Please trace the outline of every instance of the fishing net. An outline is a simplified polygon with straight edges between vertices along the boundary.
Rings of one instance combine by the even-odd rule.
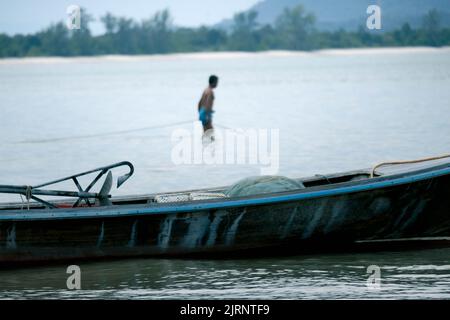
[[[156,203],[165,203],[176,202],[189,201],[189,194],[168,194],[164,195],[156,195],[154,199]]]
[[[182,193],[164,194],[156,195],[154,199],[157,203],[181,202],[196,200],[205,200],[241,196],[278,192],[301,189],[305,188],[301,182],[281,176],[257,176],[255,177],[249,177],[241,180],[228,188],[224,193],[218,192],[190,192]]]
[[[240,196],[244,196],[268,193],[279,192],[293,190],[304,189],[305,187],[301,182],[281,176],[257,176],[255,177],[249,177],[241,180],[236,183],[228,188],[225,192],[226,195],[230,197]]]
[[[192,192],[190,193],[168,194],[156,195],[154,199],[156,203],[162,203],[179,202],[195,200],[206,200],[213,199],[222,198],[226,197],[226,195],[222,193],[216,192]]]

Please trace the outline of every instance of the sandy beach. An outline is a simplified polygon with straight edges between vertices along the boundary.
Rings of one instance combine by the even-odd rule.
[[[212,59],[216,60],[243,58],[268,57],[286,57],[303,56],[326,55],[346,56],[369,55],[403,54],[432,53],[450,53],[450,47],[385,47],[381,48],[356,48],[334,49],[325,49],[314,51],[298,51],[276,50],[253,52],[240,52],[236,51],[214,52],[175,53],[148,55],[109,55],[82,57],[37,57],[15,58],[8,58],[0,59],[0,65],[9,64],[51,64],[60,63],[106,61],[115,61],[119,62],[124,61],[159,60],[188,59],[197,59],[201,60]]]

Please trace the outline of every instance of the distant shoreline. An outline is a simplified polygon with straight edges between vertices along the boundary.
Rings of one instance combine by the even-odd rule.
[[[185,58],[192,59],[230,59],[250,57],[284,57],[330,55],[349,56],[361,55],[398,54],[431,53],[450,53],[450,46],[444,47],[379,47],[324,49],[312,51],[302,51],[274,50],[250,52],[238,51],[220,51],[202,52],[180,53],[157,54],[145,55],[107,55],[85,56],[72,56],[68,57],[52,56],[38,57],[0,58],[0,65],[4,64],[43,63],[59,63],[82,62],[105,61],[130,61],[143,60],[166,59],[181,59]]]

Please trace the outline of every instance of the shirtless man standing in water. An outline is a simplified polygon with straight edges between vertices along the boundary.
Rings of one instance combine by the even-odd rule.
[[[204,91],[200,100],[198,104],[199,119],[202,123],[204,132],[210,129],[213,129],[212,122],[212,118],[214,98],[214,94],[213,89],[217,88],[218,82],[218,77],[212,74],[209,78],[209,85]]]

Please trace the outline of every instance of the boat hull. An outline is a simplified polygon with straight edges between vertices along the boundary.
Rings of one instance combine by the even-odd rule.
[[[30,213],[26,211],[0,216],[0,263],[4,264],[33,262],[139,256],[162,256],[217,255],[225,257],[230,253],[282,248],[289,253],[305,249],[330,247],[346,249],[350,244],[360,241],[419,237],[450,237],[450,174],[441,174],[419,179],[411,179],[401,183],[390,183],[389,179],[382,180],[383,186],[366,187],[365,183],[350,184],[344,191],[337,192],[332,188],[312,194],[303,191],[303,197],[292,194],[270,201],[256,201],[251,198],[235,204],[224,201],[206,201],[205,205],[137,206],[125,206],[118,208],[60,209]]]

